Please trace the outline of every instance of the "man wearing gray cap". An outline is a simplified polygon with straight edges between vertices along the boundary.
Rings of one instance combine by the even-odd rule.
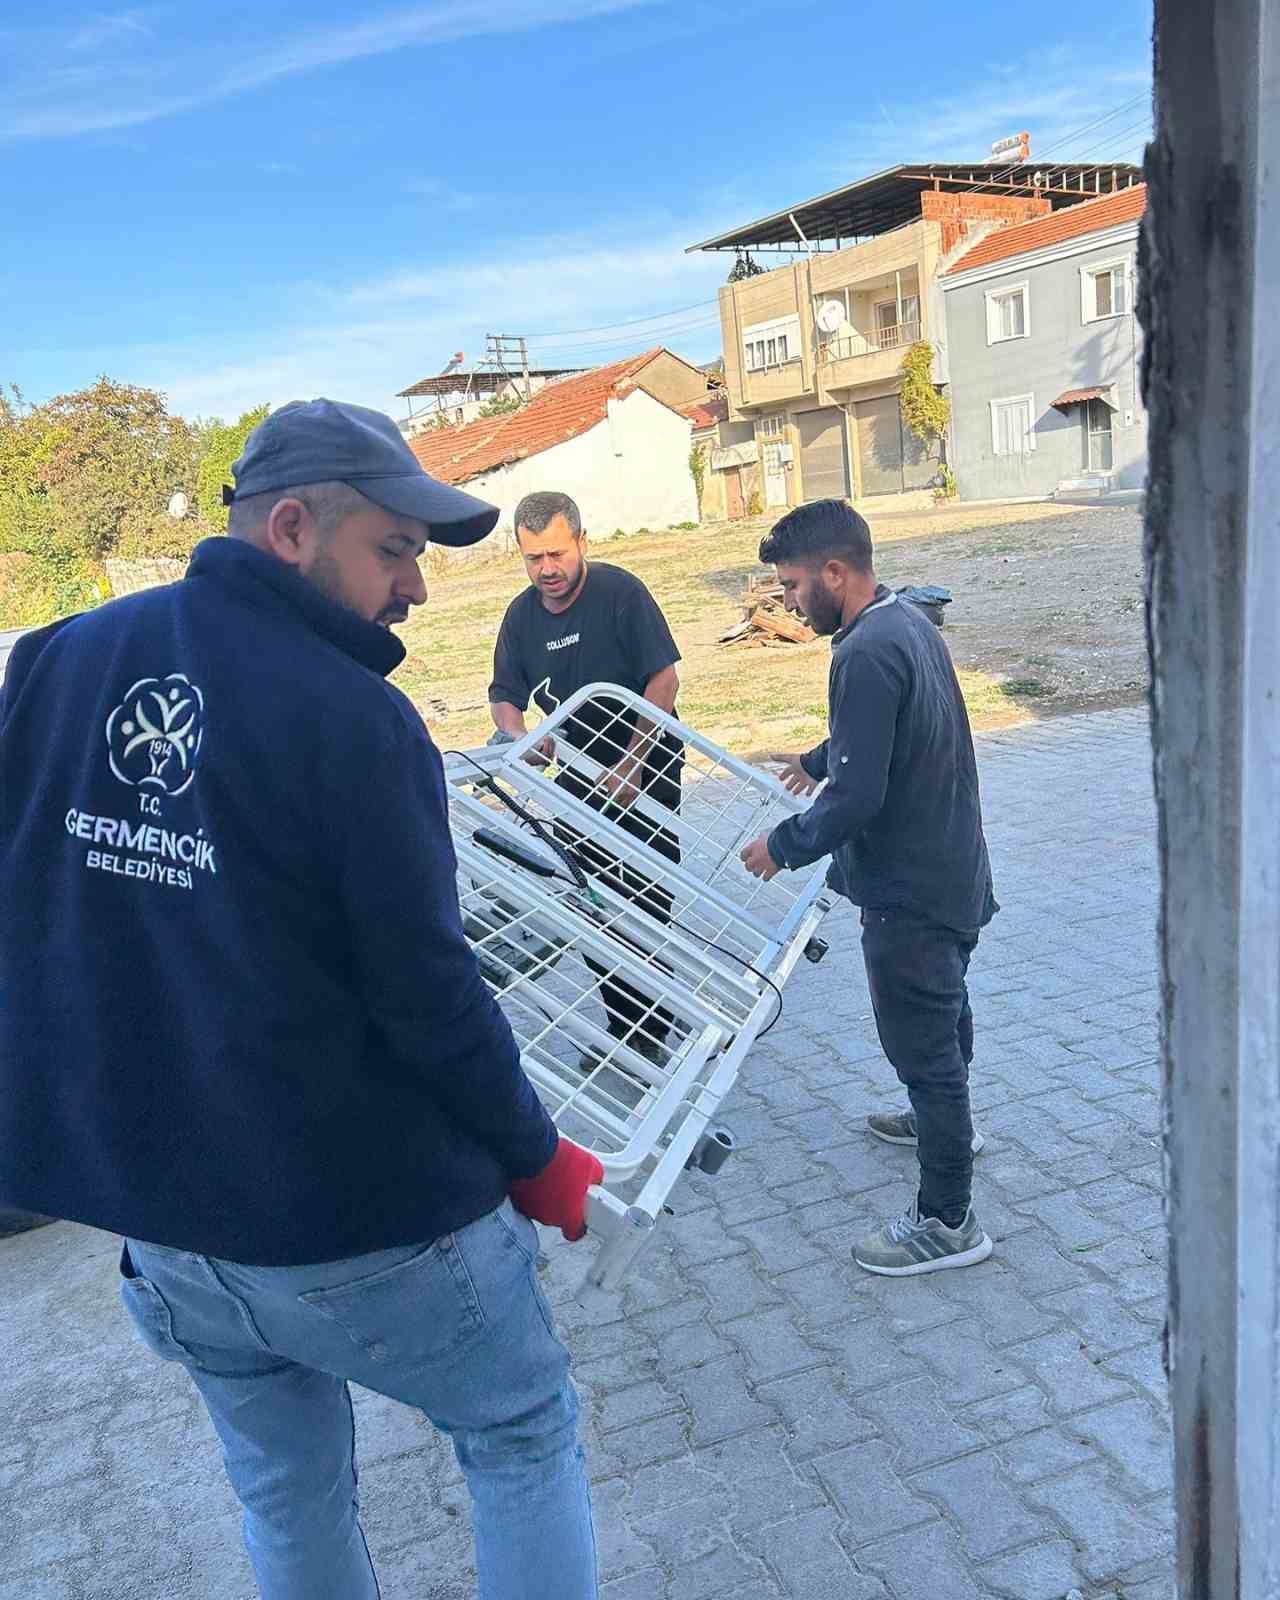
[[[558,1135],[522,1070],[513,1037],[462,935],[441,760],[413,706],[384,680],[405,654],[389,630],[427,597],[418,563],[427,543],[474,544],[494,527],[496,510],[425,475],[388,417],[320,399],[282,407],[255,429],[236,468],[228,538],[201,543],[182,582],[127,598],[24,637],[11,656],[0,705],[0,1202],[122,1233],[121,1294],[145,1344],[190,1372],[210,1412],[244,1516],[245,1539],[263,1600],[374,1600],[379,1592],[360,1525],[349,1380],[418,1408],[451,1437],[471,1491],[480,1594],[486,1600],[589,1600],[596,1595],[594,1536],[567,1358],[537,1284],[534,1218],[581,1238],[587,1188],[603,1176],[596,1158]]]

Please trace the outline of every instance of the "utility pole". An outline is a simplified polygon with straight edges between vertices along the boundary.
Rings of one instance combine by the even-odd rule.
[[[516,392],[522,393],[526,403],[531,397],[531,388],[526,337],[490,334],[486,336],[486,365],[515,385],[516,381],[514,373],[518,371],[520,375],[520,384]]]

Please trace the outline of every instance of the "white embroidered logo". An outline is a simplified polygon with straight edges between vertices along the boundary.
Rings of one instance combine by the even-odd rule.
[[[183,674],[171,674],[164,678],[145,678],[135,683],[108,719],[105,728],[111,771],[124,785],[145,788],[171,796],[181,795],[193,781],[203,736],[203,697],[200,689]]]

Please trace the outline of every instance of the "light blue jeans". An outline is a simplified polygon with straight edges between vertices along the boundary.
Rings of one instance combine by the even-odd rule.
[[[596,1600],[595,1542],[568,1355],[556,1335],[535,1275],[536,1231],[508,1202],[497,1211],[435,1242],[302,1267],[252,1267],[130,1240],[122,1257],[122,1298],[143,1340],[161,1358],[181,1363],[193,1377],[221,1440],[227,1473],[244,1510],[244,1536],[263,1600],[377,1600],[379,1591],[359,1521],[353,1416],[347,1380],[422,1410],[451,1439],[471,1492],[480,1600]]]

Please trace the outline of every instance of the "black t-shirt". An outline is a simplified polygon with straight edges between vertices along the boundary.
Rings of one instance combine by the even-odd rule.
[[[511,603],[502,622],[495,650],[494,675],[489,690],[490,703],[506,701],[525,711],[532,700],[543,713],[551,712],[586,684],[615,683],[641,695],[650,677],[679,661],[680,655],[662,612],[644,584],[632,574],[606,563],[591,561],[582,590],[568,609],[557,613],[548,610],[532,585]],[[606,703],[589,706],[563,726],[562,735],[589,757],[612,767],[623,753],[636,723],[634,711],[618,717],[619,705]],[[663,737],[646,755],[646,768],[666,767],[682,753],[678,742]]]

